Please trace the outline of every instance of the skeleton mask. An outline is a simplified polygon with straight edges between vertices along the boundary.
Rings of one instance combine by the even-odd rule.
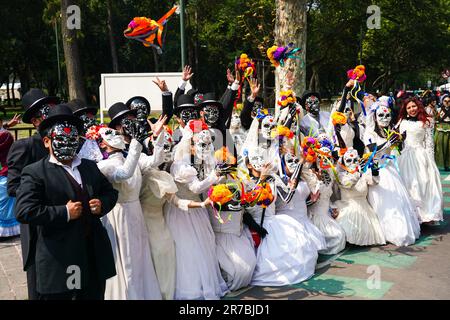
[[[72,160],[75,156],[79,145],[78,136],[78,131],[76,127],[72,125],[66,121],[62,123],[54,125],[54,126],[50,132],[50,136],[52,144],[53,153],[55,157],[58,161],[65,161]]]
[[[265,150],[261,148],[256,148],[256,149],[250,152],[249,152],[248,156],[249,162],[253,168],[257,171],[261,171],[262,167],[266,164],[265,156]]]
[[[219,118],[219,107],[214,105],[207,105],[203,108],[205,121],[209,126],[216,124]]]
[[[388,127],[392,119],[390,110],[386,107],[384,106],[382,106],[378,108],[376,112],[376,118],[377,122],[380,127]]]
[[[233,113],[231,118],[230,127],[234,129],[239,129],[241,128],[241,124],[240,115],[236,113]]]
[[[136,98],[131,102],[129,106],[130,110],[136,110],[137,114],[137,119],[141,121],[146,121],[149,115],[150,105],[145,100],[138,98]]]
[[[85,132],[92,126],[97,125],[98,123],[94,115],[93,117],[88,116],[85,112],[78,117],[83,121],[83,125]]]
[[[322,132],[318,134],[317,139],[320,143],[324,141],[325,140],[329,140],[327,134],[323,132]]]
[[[276,127],[276,122],[273,116],[269,115],[265,117],[264,117],[261,122],[261,133],[263,138],[267,140],[272,140],[274,139],[271,134],[272,130],[274,130]]]
[[[214,152],[213,143],[212,145],[213,140],[211,134],[211,132],[207,130],[202,130],[195,136],[194,140],[195,154],[199,159],[204,160],[208,158],[213,156],[213,150]]]
[[[289,152],[290,153],[285,154],[284,157],[285,162],[288,169],[290,173],[293,173],[297,167],[299,163],[299,161],[298,157],[293,154]]]
[[[345,106],[343,112],[346,116],[347,118],[350,117],[350,113],[352,110],[351,105],[351,101],[347,101]]]
[[[358,168],[359,164],[360,158],[357,151],[355,149],[351,148],[350,149],[346,151],[343,157],[343,160],[344,164],[348,169],[353,171],[354,170]]]
[[[48,113],[50,109],[51,106],[47,104],[44,104],[39,110],[39,115],[41,116],[42,120],[46,119],[48,117]]]
[[[306,99],[306,103],[305,103],[308,108],[309,112],[314,115],[318,115],[320,111],[320,104],[319,99],[315,96],[312,95]]]
[[[122,120],[121,118],[120,124],[122,125],[123,133],[124,134],[130,136],[132,135],[133,130],[132,128],[133,124],[133,120],[128,118],[123,118]]]
[[[187,108],[182,110],[181,109],[180,116],[181,120],[186,124],[191,120],[194,120],[199,119],[199,115],[198,111],[192,108]]]

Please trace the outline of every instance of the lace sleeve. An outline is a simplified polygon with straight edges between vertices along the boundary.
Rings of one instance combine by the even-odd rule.
[[[108,165],[108,160],[98,162],[98,166],[100,170],[109,180],[117,183],[128,179],[132,177],[134,173],[139,160],[142,149],[142,145],[133,138],[130,144],[128,155],[126,159],[123,164],[117,167]]]
[[[425,124],[425,151],[429,154],[432,159],[434,159],[434,146],[433,133],[434,129],[433,120],[430,119],[430,123],[429,124]]]
[[[139,159],[139,165],[141,169],[145,171],[149,169],[158,167],[160,165],[164,162],[163,141],[163,133],[160,133],[160,134],[155,141],[154,146],[153,155],[149,156],[145,154],[141,154],[140,158]]]

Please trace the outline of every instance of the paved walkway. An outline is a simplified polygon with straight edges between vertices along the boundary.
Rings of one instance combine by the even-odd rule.
[[[423,226],[421,238],[412,246],[398,248],[392,245],[368,248],[348,247],[340,254],[332,257],[327,260],[320,259],[316,276],[307,281],[296,285],[281,287],[255,287],[245,289],[227,296],[225,299],[241,299],[245,300],[260,299],[435,299],[450,299],[450,177],[447,173],[441,172],[445,203],[444,221],[438,226],[431,227]],[[15,238],[0,242],[0,300],[27,299],[26,277],[22,269],[20,238]],[[379,282],[371,281],[378,276]]]

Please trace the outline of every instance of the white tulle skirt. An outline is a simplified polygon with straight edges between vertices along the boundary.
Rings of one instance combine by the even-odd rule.
[[[402,182],[398,173],[391,163],[384,168],[381,169],[379,175],[380,179],[378,185],[369,186],[368,199],[370,204],[378,216],[386,241],[398,246],[407,246],[415,243],[415,240],[419,238],[420,232],[420,227],[417,213],[411,201],[408,193]]]
[[[381,245],[386,243],[385,240],[384,234],[376,214],[367,202],[366,198],[362,199],[357,199],[344,200],[340,200],[333,203],[339,208],[339,214],[336,220],[344,230],[346,235],[346,239],[349,243],[362,246],[373,245]]]
[[[264,286],[281,286],[299,283],[313,276],[318,256],[317,248],[312,246],[307,234],[305,228],[294,219],[287,215],[281,215],[269,216],[265,218],[263,227],[267,230],[268,234],[261,242],[257,250],[257,262],[251,285]]]
[[[412,199],[414,204],[417,206],[420,222],[443,221],[443,195],[439,172],[435,162],[424,149],[412,148],[406,148],[401,154],[398,159],[399,168],[402,180]]]
[[[221,274],[216,249],[215,236],[210,223],[207,210],[202,208],[190,208],[189,211],[184,211],[178,208],[172,203],[167,203],[166,223],[171,233],[175,243],[176,261],[176,270],[175,299],[190,300],[205,300],[219,299],[228,292],[227,286]]]

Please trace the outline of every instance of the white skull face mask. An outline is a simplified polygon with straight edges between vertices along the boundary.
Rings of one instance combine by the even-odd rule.
[[[346,151],[343,157],[343,161],[345,166],[352,171],[357,169],[359,166],[360,157],[359,157],[358,153],[355,149],[351,148],[350,149]]]
[[[212,137],[210,131],[206,130],[203,130],[198,133],[194,139],[195,154],[199,159],[204,160],[208,158],[213,156],[213,152],[214,150]]]
[[[289,152],[290,153],[285,154],[284,157],[285,162],[288,169],[290,173],[294,173],[299,163],[299,158],[293,154]]]
[[[380,127],[388,127],[390,123],[392,118],[390,110],[386,107],[384,106],[382,106],[378,108],[376,112],[376,118],[377,122]]]
[[[321,133],[317,136],[317,139],[319,142],[323,142],[325,140],[329,140],[327,134],[323,132]]]
[[[272,130],[274,130],[276,127],[276,123],[274,118],[272,115],[268,115],[262,119],[261,124],[261,134],[264,139],[268,140],[272,140],[274,139],[271,134]]]
[[[266,163],[265,156],[265,150],[261,148],[257,148],[249,152],[248,156],[249,162],[253,168],[257,171],[261,171],[261,170]]]
[[[78,131],[75,126],[70,124],[66,122],[54,125],[49,135],[51,139],[52,145],[52,150],[55,157],[58,161],[66,161],[71,160],[75,157],[79,144],[78,135]]]
[[[234,129],[238,129],[242,126],[241,125],[240,115],[236,113],[233,113],[231,118],[230,127]]]
[[[216,124],[219,119],[219,107],[215,105],[207,105],[203,108],[205,121],[208,125],[212,125]]]

